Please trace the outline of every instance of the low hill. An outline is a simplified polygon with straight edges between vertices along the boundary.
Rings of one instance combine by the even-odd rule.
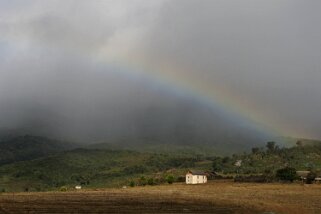
[[[84,185],[94,187],[101,187],[123,185],[128,185],[131,179],[136,179],[142,176],[159,176],[163,178],[168,170],[177,169],[185,170],[191,167],[204,167],[209,170],[211,166],[211,161],[205,161],[205,157],[185,156],[165,154],[143,153],[132,151],[126,151],[88,149],[76,149],[74,150],[65,152],[48,157],[5,165],[0,167],[0,189],[3,188],[7,191],[23,191],[27,188],[29,190],[43,190],[58,189],[62,186]]]
[[[107,142],[97,143],[88,146],[85,148],[94,149],[103,149],[124,150],[128,150],[140,152],[156,153],[161,154],[177,154],[190,156],[193,155],[207,155],[211,156],[216,155],[222,156],[223,155],[227,155],[231,152],[227,152],[225,148],[217,148],[216,146],[212,146],[204,144],[192,144],[188,145],[171,143],[160,143],[156,140],[144,139],[133,139],[127,140],[123,139],[125,140],[120,140]]]
[[[283,146],[288,147],[296,146],[297,144],[306,145],[321,145],[321,140],[311,139],[302,138],[288,137],[276,137],[272,140],[274,141],[278,144]]]
[[[19,161],[30,160],[37,158],[43,157],[71,149],[77,147],[77,145],[71,143],[50,139],[43,137],[26,135],[24,136],[8,136],[0,140],[0,165],[5,164],[11,163]]]
[[[278,169],[286,167],[292,167],[298,170],[308,170],[321,171],[321,144],[310,143],[304,144],[299,144],[295,146],[286,148],[288,147],[281,148],[271,141],[269,148],[253,148],[251,153],[236,154],[231,157],[218,157],[214,159],[213,165],[216,171],[227,173],[254,174],[259,174],[263,173],[273,175]],[[235,162],[239,162],[238,166],[236,166]]]
[[[194,148],[190,146],[181,147],[168,145],[167,147],[163,145],[150,147],[139,146],[139,144],[130,144],[134,147],[124,147],[120,144],[113,145],[103,143],[84,148],[73,149],[74,145],[41,137],[23,136],[0,142],[1,159],[0,172],[0,190],[13,191],[57,190],[64,186],[71,186],[79,185],[91,187],[102,187],[127,185],[133,180],[137,181],[141,176],[164,181],[165,176],[172,174],[177,179],[185,173],[187,169],[213,170],[222,174],[269,174],[273,176],[277,170],[286,166],[294,167],[298,170],[306,170],[310,169],[321,170],[321,145],[317,143],[300,143],[292,147],[286,147],[282,148],[270,141],[266,148],[252,148],[251,152],[234,154],[230,156],[217,155],[213,150],[204,151],[202,147]],[[241,160],[241,166],[235,166],[237,160]],[[137,150],[132,151],[127,149]]]
[[[111,140],[104,142],[92,144],[87,147],[89,148],[104,149],[127,150],[143,152],[163,153],[178,154],[195,155],[216,156],[225,156],[235,154],[239,154],[244,152],[248,152],[252,149],[249,146],[245,147],[241,145],[237,145],[232,142],[224,141],[220,144],[214,145],[200,140],[198,144],[182,141],[182,143],[173,142],[169,140],[167,142],[158,140],[160,139],[150,138],[132,138],[128,139],[124,138],[125,139],[119,139]],[[277,137],[275,138],[271,138],[270,142],[274,142],[280,147],[290,148],[294,147],[298,145],[305,146],[321,146],[321,140],[299,138],[289,137]],[[264,141],[261,141],[251,146],[260,148],[264,147]]]

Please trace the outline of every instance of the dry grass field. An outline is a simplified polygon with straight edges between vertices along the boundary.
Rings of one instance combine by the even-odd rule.
[[[56,192],[32,193],[6,193],[0,195],[0,213],[197,213],[286,213],[296,214],[313,213],[321,213],[321,185],[281,184],[268,184],[238,183],[219,181],[215,181],[204,185],[191,185],[179,184],[156,186],[137,187],[124,189],[80,190],[82,191]]]

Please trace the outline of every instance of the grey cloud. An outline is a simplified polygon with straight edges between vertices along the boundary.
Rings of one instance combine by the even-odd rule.
[[[179,1],[169,2],[163,6],[162,13],[152,30],[145,41],[145,50],[150,58],[157,58],[162,63],[184,65],[188,70],[179,71],[182,77],[188,79],[198,78],[203,80],[203,84],[216,85],[223,89],[233,97],[240,97],[235,103],[240,103],[246,108],[253,108],[253,114],[258,112],[279,128],[291,127],[298,132],[289,134],[299,135],[305,132],[315,137],[320,137],[320,117],[316,116],[321,106],[321,90],[320,83],[321,77],[320,66],[321,46],[320,14],[317,10],[320,6],[320,2],[316,1],[307,2],[297,1],[192,1]]]
[[[112,1],[101,2],[69,1],[63,4],[58,1],[35,1],[34,4],[21,6],[21,2],[15,1],[7,4],[4,15],[0,16],[0,47],[4,47],[0,52],[4,57],[0,62],[0,127],[20,128],[32,133],[86,141],[103,140],[117,138],[142,138],[159,139],[163,142],[198,143],[198,141],[209,143],[234,142],[250,145],[265,138],[264,134],[244,122],[225,116],[221,110],[207,106],[195,97],[185,97],[174,94],[171,88],[167,88],[138,74],[131,74],[121,71],[122,68],[101,63],[101,57],[106,49],[109,55],[116,51],[119,59],[130,53],[133,56],[138,55],[146,61],[153,61],[159,66],[166,64],[174,64],[183,69],[176,70],[182,81],[193,79],[198,82],[210,85],[214,93],[221,93],[215,88],[225,88],[225,93],[238,98],[235,102],[239,102],[246,107],[250,104],[256,113],[269,118],[272,125],[276,124],[287,129],[284,133],[295,134],[307,133],[304,137],[320,137],[320,117],[318,112],[321,108],[320,67],[320,32],[317,9],[318,2],[303,4],[298,1],[166,1],[159,3],[147,3],[150,1],[119,1],[115,7]]]

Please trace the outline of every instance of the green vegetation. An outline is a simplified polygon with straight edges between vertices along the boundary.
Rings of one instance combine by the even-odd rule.
[[[129,186],[132,187],[136,186],[135,185],[135,183],[132,179],[132,182],[131,180]]]
[[[306,180],[307,185],[308,184],[311,184],[317,176],[317,173],[313,171],[309,172],[311,173],[308,173]]]
[[[122,150],[126,150],[135,151],[143,153],[150,152],[148,153],[169,154],[174,155],[179,154],[182,156],[194,156],[201,155],[208,156],[219,155],[223,154],[226,155],[230,154],[229,149],[225,148],[223,149],[216,146],[208,145],[204,144],[200,145],[195,144],[189,145],[183,144],[181,145],[173,143],[166,143],[148,139],[129,139],[131,140],[118,141],[111,143],[99,143],[87,146],[86,148],[91,149],[103,149]]]
[[[291,167],[287,167],[277,170],[276,174],[276,178],[277,178],[283,181],[288,181],[293,182],[296,178],[297,177],[296,173],[296,169]]]
[[[25,136],[12,137],[8,137],[0,140],[0,165],[21,161],[30,160],[42,157],[45,157],[49,155],[68,150],[75,148],[78,145],[66,142],[63,142],[42,137],[25,135]]]
[[[266,149],[262,148],[253,148],[251,153],[235,154],[230,157],[217,157],[213,158],[213,170],[225,174],[253,174],[251,175],[260,174],[271,174],[275,175],[277,170],[287,167],[291,167],[297,170],[321,170],[321,144],[311,144],[296,146],[289,148],[280,148],[273,142],[267,142]],[[241,160],[241,164],[237,167],[236,163]]]
[[[195,166],[199,167],[206,166],[208,170],[210,166],[209,162],[202,163],[207,157],[190,157],[166,154],[142,153],[131,151],[124,151],[89,149],[77,149],[61,153],[44,158],[4,165],[0,167],[0,188],[4,187],[9,191],[24,191],[26,187],[31,191],[58,189],[63,186],[72,187],[76,185],[81,185],[85,187],[103,187],[129,185],[131,181],[140,185],[152,185],[166,182],[165,179],[168,174],[167,170],[175,170],[170,174],[175,174],[176,177],[186,171],[187,169]]]
[[[188,169],[194,169],[217,172],[220,177],[234,178],[238,181],[267,182],[278,179],[293,181],[295,170],[309,170],[313,172],[308,179],[312,180],[318,175],[321,168],[321,144],[304,141],[300,141],[292,148],[281,148],[274,142],[268,142],[265,148],[256,147],[252,148],[250,153],[235,154],[223,157],[201,153],[196,153],[189,150],[182,152],[173,151],[169,152],[163,152],[119,150],[91,147],[68,150],[72,148],[69,143],[62,147],[60,142],[38,137],[24,136],[25,137],[12,138],[10,142],[2,142],[0,147],[5,154],[12,152],[10,160],[10,155],[1,156],[0,161],[0,192],[21,191],[38,191],[71,189],[78,185],[90,188],[110,187],[155,185],[165,183],[182,182],[186,181],[184,175]]]
[[[166,178],[166,180],[168,184],[172,184],[174,181],[174,176],[172,175],[168,175]]]
[[[65,186],[61,186],[63,187],[60,187],[60,191],[63,192],[65,192],[69,189]]]

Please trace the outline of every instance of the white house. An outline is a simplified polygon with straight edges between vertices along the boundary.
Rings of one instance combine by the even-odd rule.
[[[189,170],[186,174],[186,184],[202,184],[207,183],[207,176],[204,172],[192,170]]]
[[[306,180],[307,177],[310,172],[311,171],[296,171],[297,176],[303,181]]]
[[[237,160],[234,164],[234,166],[241,167],[242,163],[242,160]]]

